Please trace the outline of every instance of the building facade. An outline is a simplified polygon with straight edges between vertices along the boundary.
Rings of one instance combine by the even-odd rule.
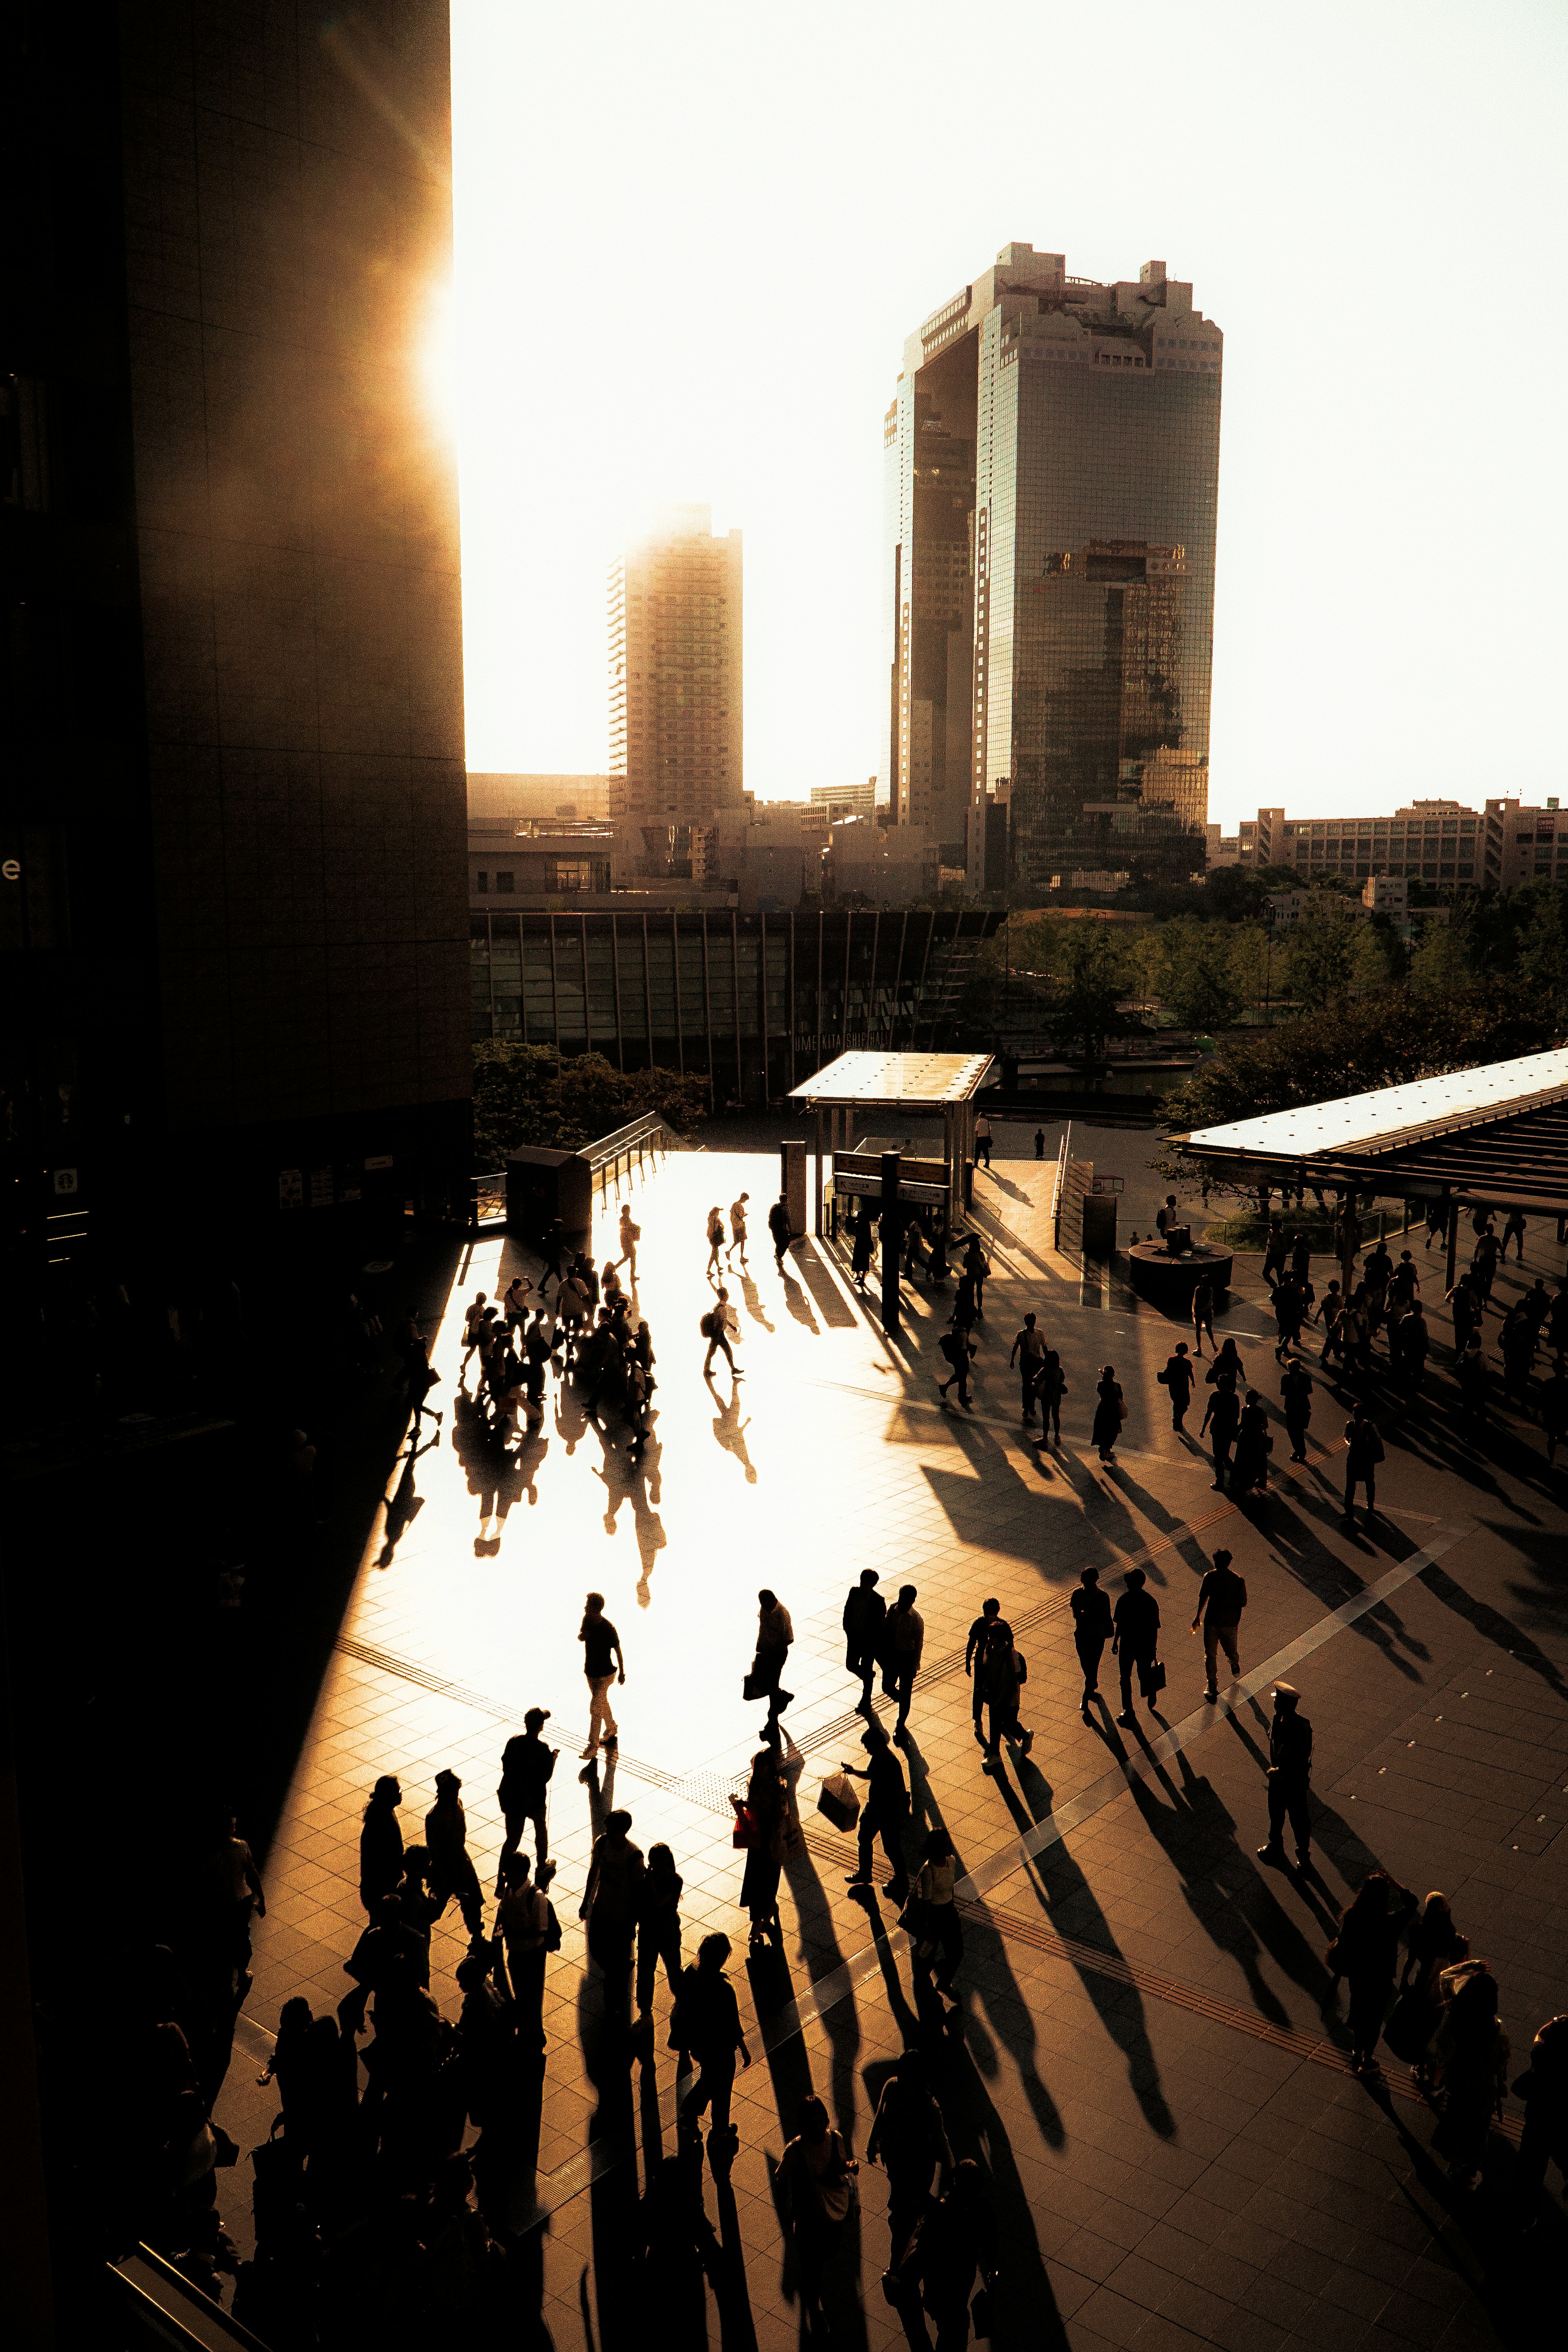
[[[1388,815],[1290,820],[1283,807],[1259,809],[1255,819],[1239,824],[1235,862],[1245,867],[1291,866],[1308,877],[1321,872],[1356,881],[1386,875],[1443,888],[1511,888],[1526,881],[1568,879],[1568,832],[1554,797],[1532,807],[1513,797],[1487,798],[1479,810],[1449,799],[1415,800]]]
[[[89,4],[70,19],[39,12],[6,54],[10,142],[28,210],[4,291],[9,377],[0,406],[0,524],[10,637],[0,891],[6,1205],[27,1265],[63,1263],[54,1235],[108,1234],[116,1252],[218,1210],[230,1221],[389,1194],[431,1200],[467,1180],[469,1084],[463,963],[465,784],[455,452],[426,394],[420,342],[451,268],[447,8],[375,4],[331,30],[218,6]]]
[[[908,1049],[944,1045],[952,1034],[977,949],[1002,919],[990,910],[860,909],[777,912],[680,908],[636,913],[503,911],[499,905],[470,919],[471,1034],[602,1054],[620,1068],[662,1067],[707,1075],[717,1104],[774,1101],[839,1053],[855,1048]]]
[[[1064,257],[1015,243],[910,338],[897,394],[884,422],[886,517],[882,588],[889,701],[887,772],[894,820],[931,826],[976,892],[997,865],[990,811],[1005,809],[1007,879],[1044,887],[1074,867],[1186,875],[1204,866],[1223,339],[1160,261],[1145,264],[1138,282],[1104,284],[1068,278]]]
[[[708,506],[674,507],[612,567],[609,590],[610,738],[609,814],[657,829],[683,828],[719,811],[740,808],[742,797],[742,534],[712,535]]]

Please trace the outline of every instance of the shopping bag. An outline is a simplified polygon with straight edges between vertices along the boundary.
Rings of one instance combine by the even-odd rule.
[[[851,1780],[844,1772],[831,1774],[823,1783],[819,1792],[817,1808],[836,1828],[846,1832],[854,1828],[861,1811],[861,1799]]]

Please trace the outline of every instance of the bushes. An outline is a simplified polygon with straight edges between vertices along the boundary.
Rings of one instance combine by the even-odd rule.
[[[525,1146],[574,1150],[649,1113],[658,1113],[680,1134],[696,1126],[707,1113],[707,1079],[657,1068],[621,1073],[598,1053],[559,1055],[552,1047],[489,1039],[473,1046],[474,1166],[480,1173],[500,1169],[509,1152]]]

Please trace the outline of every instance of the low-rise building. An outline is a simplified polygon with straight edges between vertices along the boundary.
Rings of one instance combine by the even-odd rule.
[[[1568,878],[1568,824],[1560,824],[1557,799],[1529,807],[1511,795],[1486,799],[1479,810],[1450,799],[1415,800],[1386,816],[1291,820],[1282,807],[1258,809],[1255,819],[1239,824],[1235,862],[1244,867],[1291,866],[1307,881],[1322,873],[1358,882],[1384,877],[1441,887],[1510,888],[1526,881]],[[1210,826],[1208,866],[1228,862],[1216,827]]]

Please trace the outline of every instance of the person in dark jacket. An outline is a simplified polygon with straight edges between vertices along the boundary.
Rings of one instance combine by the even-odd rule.
[[[1417,1912],[1418,1898],[1380,1869],[1373,1870],[1342,1916],[1340,1930],[1326,1958],[1337,1979],[1342,1976],[1349,1987],[1352,2071],[1359,2073],[1378,2070],[1375,2051],[1392,2000],[1400,1935]]]
[[[1158,1691],[1154,1685],[1160,1623],[1159,1604],[1147,1591],[1145,1570],[1135,1568],[1125,1572],[1125,1591],[1113,1609],[1112,1653],[1119,1657],[1121,1705],[1117,1722],[1130,1727],[1134,1722],[1131,1679],[1136,1666],[1141,1689],[1152,1712],[1155,1710]]]
[[[850,1590],[844,1606],[842,1623],[847,1643],[846,1657],[847,1670],[860,1676],[863,1687],[858,1706],[861,1712],[868,1712],[887,1611],[886,1601],[875,1589],[879,1580],[879,1572],[869,1568],[861,1571],[858,1584]]]
[[[1106,1641],[1112,1636],[1114,1626],[1109,1597],[1100,1589],[1098,1569],[1091,1566],[1081,1570],[1079,1589],[1071,1594],[1070,1604],[1074,1625],[1074,1643],[1085,1681],[1080,1706],[1084,1720],[1089,1719],[1089,1699],[1099,1695],[1098,1672]]]
[[[1185,1342],[1180,1342],[1163,1368],[1156,1376],[1158,1381],[1167,1387],[1171,1402],[1173,1429],[1182,1432],[1195,1378],[1195,1370]]]
[[[404,1876],[404,1843],[395,1810],[402,1802],[402,1790],[395,1776],[385,1775],[377,1780],[364,1811],[360,1843],[360,1894],[364,1909],[374,1915],[382,1896],[395,1894]]]
[[[1312,1381],[1304,1364],[1297,1358],[1287,1364],[1281,1382],[1281,1404],[1291,1447],[1291,1459],[1299,1463],[1306,1461],[1306,1440],[1311,1414]]]
[[[1547,2166],[1554,2161],[1568,2182],[1568,2012],[1546,2020],[1534,2037],[1527,2068],[1512,2084],[1513,2094],[1525,2101],[1525,2117],[1512,2183],[1515,2210],[1521,2226],[1528,2230],[1538,2225],[1537,2201],[1543,2189]]]
[[[1194,1634],[1203,1624],[1206,1674],[1205,1701],[1217,1701],[1217,1657],[1222,1645],[1234,1678],[1240,1675],[1237,1637],[1240,1617],[1248,1599],[1245,1580],[1231,1569],[1232,1552],[1222,1548],[1215,1553],[1212,1566],[1205,1573],[1200,1584],[1196,1612],[1191,1625]]]
[[[863,1770],[844,1762],[844,1772],[869,1782],[868,1799],[859,1819],[858,1867],[846,1882],[850,1887],[864,1888],[872,1885],[872,1857],[875,1840],[879,1835],[892,1875],[885,1890],[900,1909],[909,1893],[908,1869],[903,1852],[903,1838],[910,1816],[910,1797],[901,1765],[879,1723],[872,1723],[862,1735],[862,1744],[868,1751],[868,1767]]]
[[[784,1255],[793,1238],[791,1221],[786,1193],[781,1192],[779,1198],[770,1208],[768,1214],[768,1228],[775,1248],[775,1266],[782,1271]]]
[[[1347,1452],[1344,1516],[1347,1522],[1353,1519],[1355,1488],[1360,1485],[1364,1487],[1366,1515],[1370,1519],[1375,1508],[1375,1469],[1385,1455],[1382,1441],[1363,1405],[1358,1403],[1346,1428],[1345,1438]]]
[[[1234,1383],[1227,1381],[1215,1386],[1206,1407],[1199,1435],[1212,1432],[1211,1440],[1215,1475],[1212,1490],[1224,1492],[1226,1475],[1241,1416],[1241,1407]]]
[[[987,1666],[992,1648],[1012,1643],[1012,1629],[1001,1616],[999,1600],[991,1596],[983,1602],[982,1613],[972,1622],[966,1643],[964,1672],[972,1679],[972,1714],[976,1738],[984,1741],[981,1727],[982,1713],[987,1697]]]
[[[730,2114],[737,2051],[743,2068],[752,2062],[742,2028],[734,1990],[722,1971],[733,1948],[726,1936],[713,1933],[700,1941],[696,1966],[682,1972],[674,2030],[678,2046],[690,2054],[700,2069],[693,2090],[681,2113],[681,2127],[695,2132],[703,2109],[711,2106],[710,2158],[731,2152],[738,2142]]]
[[[1249,1390],[1237,1423],[1235,1460],[1230,1487],[1233,1497],[1240,1498],[1257,1490],[1267,1492],[1269,1442],[1267,1414],[1258,1391]]]
[[[1114,1447],[1121,1431],[1124,1412],[1123,1390],[1115,1378],[1113,1365],[1107,1364],[1102,1369],[1097,1390],[1098,1402],[1091,1429],[1091,1442],[1097,1446],[1101,1463],[1110,1463],[1114,1458]]]
[[[1284,1681],[1274,1686],[1268,1784],[1268,1839],[1258,1851],[1258,1858],[1272,1864],[1284,1864],[1283,1829],[1288,1817],[1295,1837],[1297,1865],[1305,1872],[1310,1864],[1310,1820],[1308,1800],[1312,1754],[1311,1723],[1300,1713],[1300,1692]]]

